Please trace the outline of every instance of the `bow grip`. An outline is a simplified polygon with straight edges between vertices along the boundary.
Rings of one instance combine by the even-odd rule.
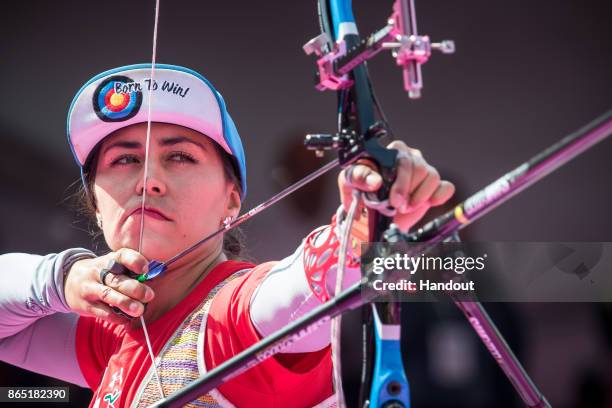
[[[364,153],[375,162],[383,179],[383,185],[378,198],[382,200],[388,198],[388,194],[391,186],[395,179],[396,175],[396,161],[398,153],[397,149],[391,149],[387,148],[380,143],[380,139],[388,135],[387,125],[383,122],[379,121],[371,125],[368,129],[365,135],[364,148]]]

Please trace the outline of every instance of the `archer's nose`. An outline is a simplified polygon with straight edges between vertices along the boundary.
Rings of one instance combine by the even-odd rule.
[[[150,162],[148,169],[144,172],[146,172],[146,194],[148,195],[157,196],[166,194],[167,186],[163,178],[161,169],[158,169],[157,166]],[[137,194],[142,195],[143,193],[144,179],[144,175],[138,182],[136,188]]]

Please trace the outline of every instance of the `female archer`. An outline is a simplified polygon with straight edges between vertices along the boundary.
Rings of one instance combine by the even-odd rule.
[[[142,283],[125,275],[112,274],[111,262],[120,263],[135,274],[147,273],[148,260],[166,260],[237,217],[246,193],[246,163],[241,140],[222,97],[204,77],[187,68],[158,64],[153,73],[149,64],[117,68],[100,74],[88,81],[75,96],[68,115],[68,140],[83,177],[83,197],[112,252],[99,257],[86,250],[74,249],[44,257],[22,254],[1,255],[0,270],[12,273],[0,277],[0,359],[13,364],[93,389],[92,407],[144,407],[183,387],[209,370],[334,296],[338,228],[342,225],[354,190],[375,191],[382,185],[382,178],[368,162],[361,162],[338,175],[341,205],[331,224],[312,231],[289,258],[256,265],[236,259],[238,245],[227,236],[212,239],[153,279]],[[329,326],[324,326],[292,346],[193,402],[191,406],[330,406],[333,402]],[[455,191],[417,151],[395,141],[388,147],[400,150],[396,179],[390,191],[390,204],[399,210],[393,221],[405,230],[421,219],[429,208],[446,202]],[[360,211],[351,230],[352,248],[368,237],[363,232],[368,216]],[[348,256],[345,283],[354,283],[360,273],[356,249]]]

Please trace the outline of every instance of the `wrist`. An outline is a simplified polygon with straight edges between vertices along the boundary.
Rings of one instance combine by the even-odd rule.
[[[352,256],[359,258],[361,255],[361,244],[369,242],[369,235],[368,212],[367,208],[362,205],[360,210],[359,208],[351,226],[351,230],[349,238],[349,243],[348,248]],[[343,226],[346,221],[347,214],[342,205],[337,210],[335,217],[335,224],[338,226]],[[336,235],[340,236],[339,230],[336,228]]]
[[[60,299],[64,306],[68,309],[70,309],[66,297],[66,284],[68,276],[76,263],[82,260],[96,258],[96,256],[93,252],[83,249],[77,250],[79,251],[68,255],[64,258],[60,268],[61,272],[61,281],[57,283],[59,283],[58,294],[60,295]]]
[[[71,255],[65,258],[62,264],[61,268],[64,279],[68,274],[75,263],[81,260],[86,259],[91,259],[97,257],[94,253],[90,251],[85,251],[87,252],[82,252]]]

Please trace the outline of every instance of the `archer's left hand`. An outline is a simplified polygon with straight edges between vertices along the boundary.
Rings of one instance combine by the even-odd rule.
[[[404,232],[413,226],[423,217],[430,207],[442,205],[451,198],[455,190],[454,185],[448,181],[442,180],[437,170],[426,162],[419,150],[411,148],[401,141],[393,141],[387,147],[404,153],[398,154],[397,171],[397,176],[391,188],[389,198],[389,204],[398,210],[392,221]],[[341,199],[345,211],[348,211],[352,198],[352,190],[356,189],[367,192],[375,192],[382,186],[382,177],[369,162],[361,161],[360,162],[342,171],[339,176],[338,180]]]

